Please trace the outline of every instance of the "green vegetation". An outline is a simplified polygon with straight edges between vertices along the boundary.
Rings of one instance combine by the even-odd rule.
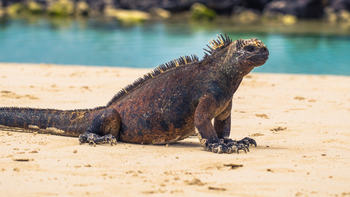
[[[59,16],[68,16],[73,14],[74,12],[74,3],[69,0],[57,0],[59,1],[52,2],[47,9],[47,11],[50,15]]]
[[[214,10],[210,9],[204,5],[199,3],[195,3],[191,8],[191,10],[192,18],[196,20],[213,20],[216,16],[216,14]]]
[[[7,7],[6,8],[6,14],[12,17],[14,17],[21,13],[25,10],[25,6],[23,4],[19,3],[15,3]]]
[[[38,14],[44,12],[44,10],[42,6],[43,5],[41,5],[34,1],[28,1],[26,5],[26,9],[31,13],[34,14]]]

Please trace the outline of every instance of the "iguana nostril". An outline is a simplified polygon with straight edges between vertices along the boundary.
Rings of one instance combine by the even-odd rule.
[[[269,55],[269,52],[267,48],[266,47],[262,47],[264,48],[261,48],[262,53],[266,53],[264,54]]]

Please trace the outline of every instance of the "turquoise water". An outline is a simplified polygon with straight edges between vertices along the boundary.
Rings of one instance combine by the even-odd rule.
[[[0,62],[50,63],[61,64],[115,66],[141,68],[151,68],[180,56],[195,54],[202,58],[205,45],[219,33],[228,33],[232,39],[256,37],[263,40],[270,50],[270,57],[267,63],[261,67],[254,70],[257,72],[288,73],[321,74],[350,75],[350,36],[308,33],[302,33],[292,34],[267,32],[263,33],[256,32],[232,31],[228,27],[222,28],[197,24],[165,23],[158,22],[148,23],[142,25],[124,26],[112,21],[85,20],[79,21],[66,20],[62,19],[50,20],[41,19],[32,21],[24,20],[13,20],[0,22]]]

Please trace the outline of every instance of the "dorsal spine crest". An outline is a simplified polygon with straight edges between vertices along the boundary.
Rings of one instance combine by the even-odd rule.
[[[205,53],[205,57],[206,57],[213,54],[215,52],[221,49],[226,47],[230,44],[232,43],[231,37],[230,39],[229,36],[225,34],[226,35],[219,34],[217,39],[215,40],[210,41],[206,48],[204,49]]]
[[[121,97],[126,95],[149,79],[154,78],[158,75],[167,71],[175,67],[183,66],[189,64],[200,61],[199,60],[199,59],[196,55],[193,55],[189,56],[184,56],[166,63],[162,64],[157,67],[152,71],[139,78],[132,83],[121,90],[114,96],[110,102],[108,102],[107,106],[109,106],[116,101],[121,98]],[[207,45],[207,50],[205,47],[205,54],[204,58],[206,58],[210,55],[219,50],[226,47],[233,42],[231,39],[228,35],[224,34],[226,35],[219,34],[217,39],[209,42],[209,45]]]
[[[139,78],[132,83],[133,84],[128,85],[120,90],[112,99],[107,105],[108,106],[109,106],[122,97],[126,95],[138,87],[146,81],[150,79],[154,78],[160,74],[172,69],[172,68],[177,67],[184,66],[199,61],[199,59],[196,55],[192,55],[190,56],[184,56],[166,63],[162,64],[157,67],[152,71]]]

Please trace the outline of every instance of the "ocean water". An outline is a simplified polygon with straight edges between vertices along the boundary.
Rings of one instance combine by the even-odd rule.
[[[268,47],[270,52],[270,57],[265,65],[254,70],[254,72],[286,73],[321,74],[350,75],[350,35],[340,34],[309,32],[281,32],[252,30],[241,30],[237,27],[231,28],[227,25],[217,26],[175,22],[171,23],[153,22],[140,25],[125,25],[119,24],[115,21],[55,19],[49,20],[45,19],[27,20],[1,20],[0,25],[0,62],[67,64],[143,68],[151,68],[181,56],[194,54],[203,57],[203,49],[210,40],[216,38],[217,33],[227,33],[232,39],[247,38],[255,37],[262,40]]]

